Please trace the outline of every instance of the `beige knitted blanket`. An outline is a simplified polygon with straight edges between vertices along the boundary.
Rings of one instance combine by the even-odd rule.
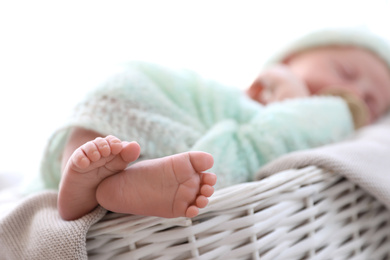
[[[62,221],[57,212],[56,204],[57,194],[53,192],[44,192],[25,199],[10,213],[0,218],[0,259],[87,259],[86,240],[86,235],[91,225],[98,221],[107,213],[104,209],[98,208],[82,218],[75,221]],[[258,174],[260,178],[285,169],[302,167],[312,165],[332,170],[343,175],[366,190],[390,208],[390,116],[388,119],[376,125],[368,127],[357,134],[355,138],[341,143],[310,150],[291,153],[265,166]]]
[[[4,217],[0,218],[0,260],[21,260],[25,259],[38,260],[52,259],[54,260],[87,259],[86,240],[86,235],[91,225],[98,221],[106,214],[106,210],[100,207],[82,218],[75,221],[63,221],[60,217],[57,211],[57,192],[46,191],[29,197],[22,201],[14,210]]]

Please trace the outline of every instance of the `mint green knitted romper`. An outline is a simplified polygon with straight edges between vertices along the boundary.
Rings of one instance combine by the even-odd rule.
[[[157,65],[140,62],[127,63],[123,71],[113,76],[92,92],[75,108],[74,113],[64,127],[55,132],[49,141],[42,164],[41,171],[45,187],[57,189],[60,179],[61,157],[69,131],[73,127],[81,127],[99,132],[104,136],[110,134],[127,141],[137,141],[141,147],[140,160],[155,158],[193,150],[207,151],[214,156],[215,163],[211,171],[218,175],[218,188],[252,180],[255,173],[260,167],[279,156],[292,151],[310,148],[342,140],[353,132],[353,124],[350,113],[344,101],[336,97],[313,97],[302,99],[293,99],[264,106],[249,99],[241,90],[223,85],[201,77],[193,72],[185,70],[172,70]]]

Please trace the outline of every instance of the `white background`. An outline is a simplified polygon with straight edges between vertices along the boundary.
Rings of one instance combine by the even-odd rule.
[[[337,0],[331,1],[301,0],[215,1],[211,0],[177,1],[161,0],[111,1],[38,1],[0,0],[0,172],[30,175],[38,171],[40,158],[47,140],[52,132],[59,127],[74,105],[88,90],[92,88],[119,63],[133,59],[154,61],[172,66],[191,68],[206,76],[243,88],[247,87],[256,75],[268,55],[293,36],[317,27],[341,25],[366,25],[375,30],[390,31],[389,1],[381,0],[349,1]]]

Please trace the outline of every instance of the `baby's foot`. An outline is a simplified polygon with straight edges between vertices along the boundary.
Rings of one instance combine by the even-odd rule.
[[[211,168],[213,164],[213,159],[210,154],[202,152],[189,152],[151,160],[146,160],[135,164],[127,168],[121,173],[111,176],[102,181],[98,187],[96,197],[100,205],[111,211],[122,213],[156,216],[169,218],[185,216],[190,218],[196,216],[201,208],[205,207],[208,203],[208,199],[214,192],[213,186],[216,182],[216,175],[212,173],[205,173],[204,171]]]
[[[127,167],[129,163],[134,161],[138,158],[140,151],[139,145],[135,142],[123,142],[113,136],[108,136],[104,138],[99,137],[92,141],[86,143],[77,149],[70,157],[63,173],[59,191],[58,204],[59,213],[63,219],[69,220],[76,219],[88,213],[98,205],[96,198],[96,190],[100,182],[106,178],[123,170]]]

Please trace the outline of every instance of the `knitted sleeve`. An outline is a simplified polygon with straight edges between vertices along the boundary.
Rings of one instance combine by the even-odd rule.
[[[213,170],[218,174],[218,188],[242,182],[253,180],[253,173],[257,172],[260,167],[282,155],[293,151],[307,149],[339,141],[349,136],[353,131],[353,123],[345,102],[339,98],[333,97],[314,97],[303,99],[295,99],[273,104],[258,110],[249,121],[239,123],[233,119],[218,122],[193,145],[192,149],[206,151],[214,155],[215,164]]]
[[[141,63],[130,63],[124,71],[114,76],[92,92],[76,107],[75,112],[65,127],[56,132],[51,139],[42,165],[42,171],[47,187],[56,188],[60,177],[60,161],[61,156],[69,129],[76,126],[94,130],[104,135],[113,134],[124,140],[137,141],[141,147],[141,159],[155,158],[192,150],[201,150],[214,154],[215,164],[212,170],[218,175],[218,188],[249,180],[254,172],[265,163],[287,152],[316,146],[339,140],[346,137],[352,129],[350,116],[345,104],[340,99],[327,97],[284,102],[265,107],[249,99],[239,90],[201,77],[191,71],[167,69],[156,65]]]

